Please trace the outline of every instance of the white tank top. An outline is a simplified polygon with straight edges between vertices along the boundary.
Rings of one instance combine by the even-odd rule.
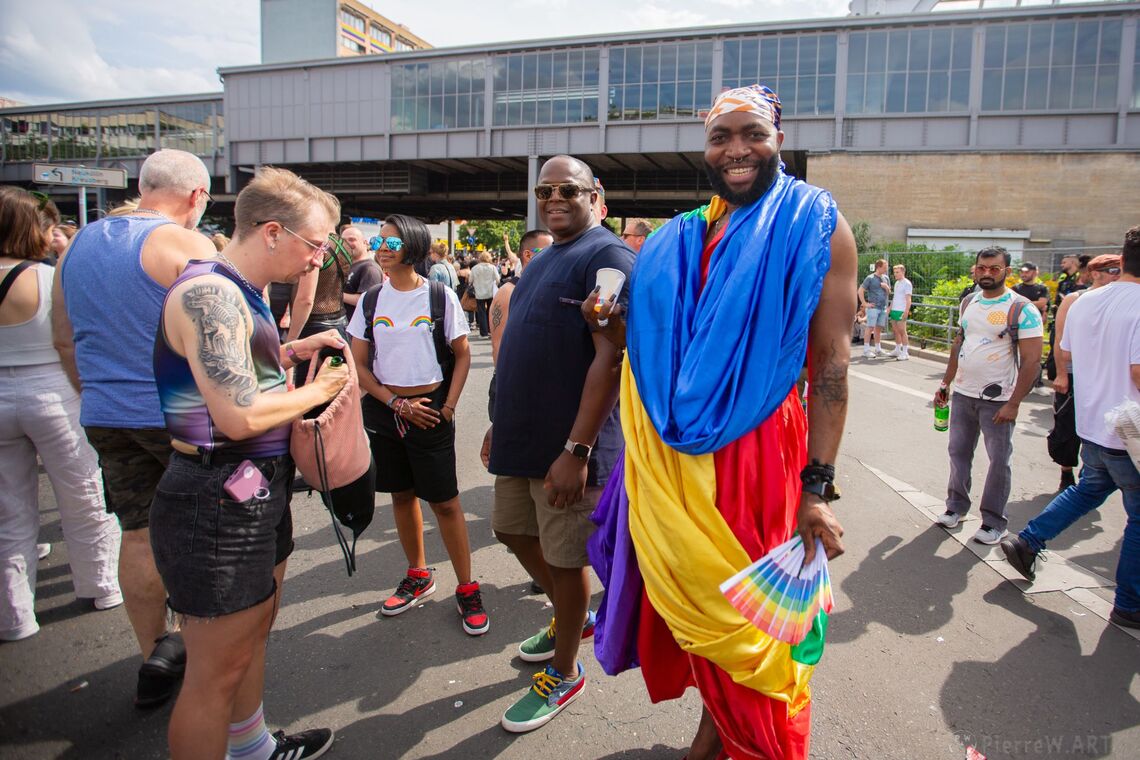
[[[50,315],[51,309],[52,282],[54,270],[46,265],[38,264],[32,267],[36,274],[39,292],[39,303],[35,314],[27,321],[14,325],[0,326],[0,367],[29,366],[60,362],[59,356],[53,347]],[[4,269],[0,273],[7,274]]]

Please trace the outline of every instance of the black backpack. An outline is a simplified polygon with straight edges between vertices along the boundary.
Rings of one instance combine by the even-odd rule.
[[[431,328],[436,357],[444,378],[442,388],[445,395],[449,388],[455,364],[454,354],[446,338],[443,322],[446,314],[446,286],[440,281],[429,281],[429,293]],[[376,352],[373,325],[379,294],[384,285],[380,283],[367,290],[361,300],[365,321],[364,339],[369,342],[369,370],[374,366]]]

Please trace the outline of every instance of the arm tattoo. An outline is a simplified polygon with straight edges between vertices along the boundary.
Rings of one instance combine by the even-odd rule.
[[[815,367],[813,375],[810,379],[810,389],[811,399],[821,401],[831,413],[842,413],[846,408],[848,397],[847,374],[847,362],[840,357],[834,345],[830,347],[830,354]]]
[[[184,293],[182,300],[184,310],[196,327],[199,341],[198,358],[210,379],[231,395],[237,405],[243,407],[250,406],[257,391],[257,381],[249,351],[241,296],[227,291],[216,285],[204,284],[194,286]]]
[[[492,329],[498,329],[502,321],[503,317],[502,309],[501,305],[495,305],[492,311],[491,317]]]

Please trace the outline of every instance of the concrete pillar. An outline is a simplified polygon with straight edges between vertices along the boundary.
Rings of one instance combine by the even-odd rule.
[[[539,223],[537,215],[537,203],[532,189],[537,183],[539,168],[539,157],[534,155],[528,157],[527,212],[527,229],[535,229],[539,227]]]

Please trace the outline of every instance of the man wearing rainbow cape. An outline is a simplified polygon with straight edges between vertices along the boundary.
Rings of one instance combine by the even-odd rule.
[[[623,478],[616,471],[593,519],[602,526],[591,540],[591,560],[607,588],[596,636],[597,658],[611,675],[639,663],[652,701],[677,698],[691,685],[699,688],[705,709],[688,758],[730,757],[739,760],[797,760],[808,757],[811,672],[822,654],[826,615],[821,612],[806,640],[795,647],[775,640],[751,624],[719,593],[719,584],[800,531],[810,563],[818,536],[830,558],[842,553],[842,530],[826,501],[833,498],[834,465],[846,415],[849,339],[856,298],[856,248],[851,232],[829,193],[782,173],[780,103],[773,91],[755,84],[720,94],[706,119],[705,167],[717,193],[708,205],[676,217],[647,239],[632,274],[627,324],[604,307],[602,328],[593,312],[596,294],[582,307],[585,317],[619,346],[629,344],[619,394],[626,446]],[[810,390],[806,417],[794,385],[807,357]]]

